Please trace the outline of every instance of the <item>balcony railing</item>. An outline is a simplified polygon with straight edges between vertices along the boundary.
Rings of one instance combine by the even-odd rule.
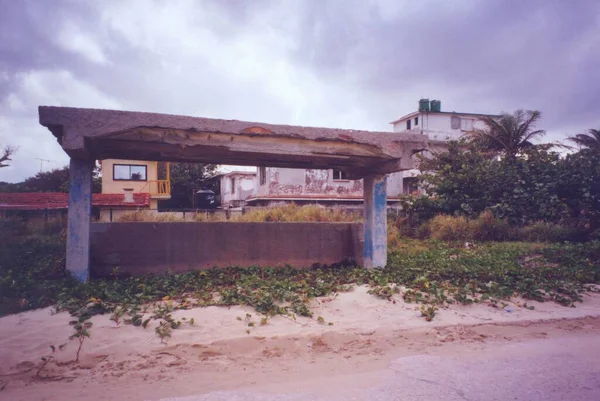
[[[171,184],[170,180],[149,180],[146,184],[139,192],[146,192],[153,196],[170,196],[171,192]]]

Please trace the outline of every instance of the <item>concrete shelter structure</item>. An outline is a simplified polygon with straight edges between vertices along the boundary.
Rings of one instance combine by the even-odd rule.
[[[387,264],[386,189],[386,174],[413,168],[413,155],[427,148],[427,138],[422,135],[280,125],[127,111],[39,106],[39,122],[52,132],[70,158],[70,182],[67,243],[67,269],[82,282],[89,279],[92,185],[92,169],[95,160],[110,159],[211,163],[256,166],[323,169],[334,169],[346,172],[351,179],[363,179],[365,213],[363,263],[365,267],[383,267]]]

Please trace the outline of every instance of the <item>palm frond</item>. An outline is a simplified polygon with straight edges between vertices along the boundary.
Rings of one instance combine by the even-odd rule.
[[[596,129],[590,129],[587,134],[577,134],[574,136],[568,137],[567,139],[575,143],[581,147],[590,149],[600,151],[600,130]]]

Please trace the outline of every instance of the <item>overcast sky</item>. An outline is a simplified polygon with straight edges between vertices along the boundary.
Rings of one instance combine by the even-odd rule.
[[[275,123],[390,131],[389,121],[416,110],[419,97],[441,99],[443,110],[494,114],[519,108],[542,110],[543,119],[539,127],[549,130],[548,140],[558,140],[589,128],[600,128],[600,1],[594,0],[442,0],[438,1],[360,0],[258,0],[246,1],[108,0],[88,1],[66,0],[0,0],[0,145],[19,146],[11,167],[0,169],[0,181],[18,182],[40,170],[39,158],[52,160],[44,164],[44,170],[64,165],[69,161],[48,130],[38,124],[37,105],[48,105],[123,109]]]

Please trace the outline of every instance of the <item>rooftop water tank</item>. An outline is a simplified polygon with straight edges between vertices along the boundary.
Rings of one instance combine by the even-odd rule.
[[[441,112],[441,101],[439,100],[431,100],[430,104],[431,106],[431,111],[434,112]]]
[[[420,99],[419,102],[419,111],[422,112],[429,112],[430,110],[430,104],[429,99]]]

